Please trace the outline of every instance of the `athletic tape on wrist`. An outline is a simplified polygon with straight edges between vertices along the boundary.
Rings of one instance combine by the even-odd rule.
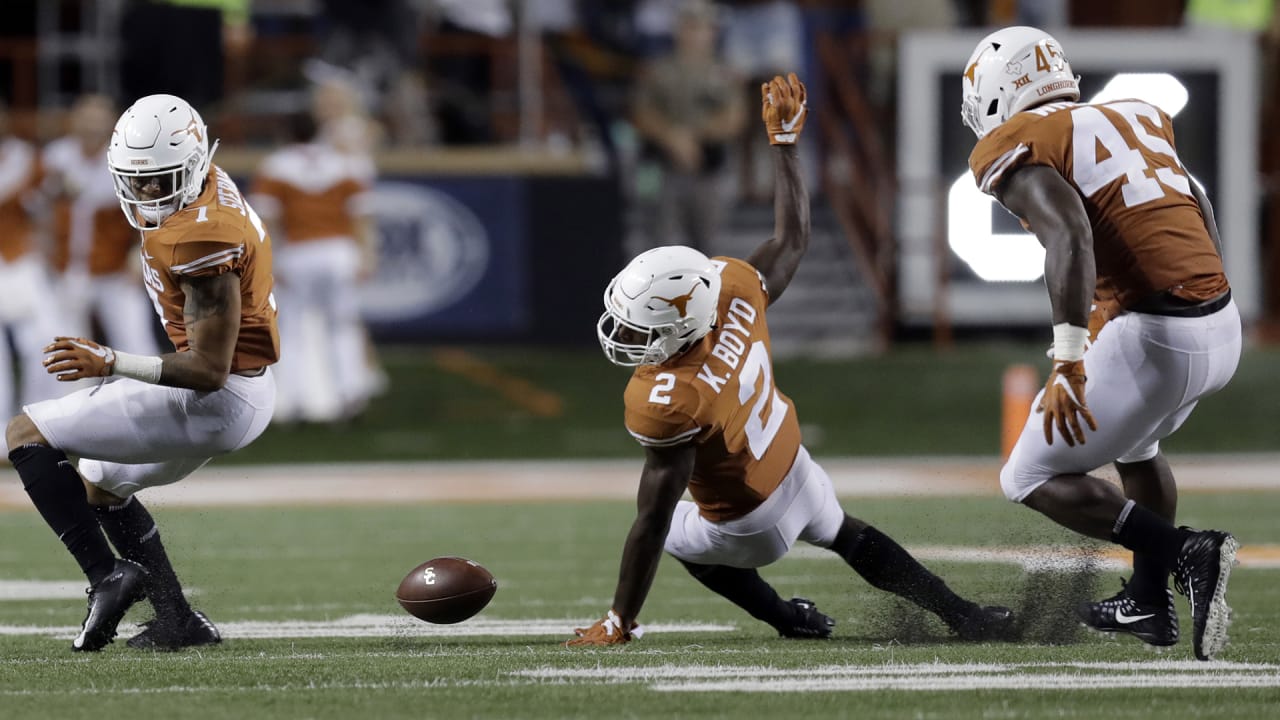
[[[1059,323],[1053,326],[1054,341],[1053,343],[1054,361],[1077,361],[1082,359],[1089,336],[1088,328],[1076,326],[1066,323]]]
[[[111,375],[129,378],[152,384],[158,383],[161,377],[162,359],[157,356],[141,356],[115,351],[115,361]]]

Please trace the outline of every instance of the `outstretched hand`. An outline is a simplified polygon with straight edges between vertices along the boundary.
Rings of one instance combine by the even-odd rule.
[[[116,358],[114,351],[108,347],[87,339],[59,336],[42,351],[48,356],[43,362],[47,372],[56,376],[56,380],[67,382],[87,378],[106,377],[112,374]]]
[[[789,73],[785,81],[780,75],[761,86],[762,100],[762,115],[771,145],[794,145],[798,140],[807,116],[807,90],[795,73]]]
[[[598,621],[588,628],[574,628],[575,637],[563,643],[568,647],[621,645],[643,635],[643,631],[637,623],[632,622],[630,628],[624,631],[622,619],[611,609],[606,616]]]

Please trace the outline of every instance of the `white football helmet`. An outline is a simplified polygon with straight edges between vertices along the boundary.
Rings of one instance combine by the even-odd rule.
[[[628,367],[650,364],[658,365],[679,354],[710,331],[716,323],[721,281],[718,267],[701,252],[685,246],[666,246],[652,249],[637,256],[610,282],[604,294],[605,311],[598,321],[598,338],[607,358],[615,364]]]
[[[1032,27],[1014,26],[991,33],[980,42],[970,57],[963,74],[962,116],[965,123],[980,139],[1018,112],[1047,100],[1067,98],[1074,101],[1080,98],[1078,77],[1074,75],[1059,43],[1046,32]]]
[[[122,114],[115,126],[108,148],[108,164],[115,183],[115,190],[123,211],[131,225],[140,230],[153,230],[165,219],[196,199],[201,192],[217,142],[210,149],[207,128],[200,116],[187,102],[173,95],[157,94],[140,98]]]

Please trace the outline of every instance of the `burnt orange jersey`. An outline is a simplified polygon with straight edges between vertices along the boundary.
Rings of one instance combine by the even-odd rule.
[[[257,215],[244,199],[230,177],[217,166],[211,166],[203,191],[196,201],[163,221],[158,229],[143,232],[142,253],[144,282],[170,339],[179,353],[188,349],[183,310],[186,299],[180,284],[183,277],[214,277],[230,271],[239,275],[241,291],[241,324],[231,371],[253,370],[275,363],[280,355],[273,287],[271,242]]]
[[[32,246],[32,222],[24,203],[29,193],[39,184],[41,176],[38,154],[32,145],[15,137],[0,141],[0,260],[12,262],[29,252]]]
[[[268,218],[278,218],[288,243],[298,243],[327,238],[354,238],[356,234],[356,218],[365,213],[364,201],[374,176],[373,164],[368,157],[342,153],[320,143],[288,146],[266,158],[251,188],[253,202]]]
[[[92,275],[103,275],[121,272],[127,268],[130,254],[138,240],[137,232],[131,227],[121,212],[105,157],[105,148],[101,152],[85,154],[79,140],[73,137],[65,137],[50,143],[43,151],[44,184],[54,198],[53,237],[51,264],[59,273],[72,268],[80,268]]]
[[[1080,194],[1092,225],[1097,278],[1096,300],[1100,308],[1114,303],[1125,309],[1148,297],[1166,291],[1189,301],[1212,300],[1229,288],[1222,263],[1191,190],[1189,177],[1177,157],[1171,118],[1160,109],[1136,99],[1091,105],[1059,101],[1018,113],[979,141],[970,156],[970,167],[981,189],[998,197],[1000,183],[1022,165],[1045,165],[1058,171]]]
[[[689,489],[703,516],[717,522],[739,518],[757,507],[778,487],[793,464],[800,445],[800,429],[791,400],[776,389],[772,374],[769,333],[765,319],[768,297],[759,273],[743,260],[719,257],[712,259],[721,269],[722,282],[716,326],[697,346],[663,364],[637,367],[624,393],[626,429],[643,445],[656,448],[692,442],[696,444],[696,459]]]

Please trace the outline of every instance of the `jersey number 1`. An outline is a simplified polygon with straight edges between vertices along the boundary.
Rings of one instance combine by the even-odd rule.
[[[1161,124],[1160,114],[1152,106],[1139,102],[1114,102],[1105,106],[1124,118],[1138,140],[1148,151],[1171,158],[1175,166],[1155,168],[1154,177],[1147,176],[1149,165],[1142,152],[1128,145],[1112,118],[1096,107],[1082,106],[1071,111],[1073,126],[1073,181],[1087,198],[1120,177],[1126,178],[1121,189],[1126,208],[1157,200],[1165,195],[1164,185],[1186,195],[1192,195],[1188,177],[1180,170],[1182,166],[1173,147],[1161,137],[1150,134],[1138,118],[1145,117],[1157,127]],[[1108,156],[1102,160],[1098,159],[1099,144]]]

